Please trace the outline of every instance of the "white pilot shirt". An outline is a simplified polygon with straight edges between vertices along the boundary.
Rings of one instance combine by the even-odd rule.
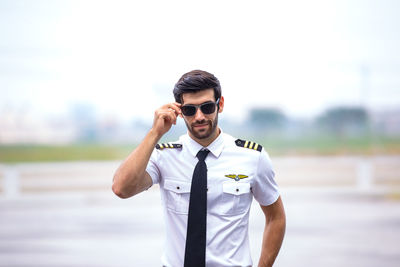
[[[279,194],[269,157],[263,147],[260,151],[239,146],[235,143],[236,139],[229,135],[221,132],[219,136],[206,148],[211,151],[206,158],[208,186],[207,201],[206,267],[243,267],[252,266],[251,254],[249,246],[248,229],[249,213],[253,195],[260,205],[267,206],[278,200]],[[146,170],[153,180],[153,184],[159,184],[166,222],[166,246],[162,259],[162,265],[169,267],[183,267],[191,183],[194,168],[198,161],[196,155],[203,147],[186,134],[180,137],[174,148],[155,149],[152,154]]]

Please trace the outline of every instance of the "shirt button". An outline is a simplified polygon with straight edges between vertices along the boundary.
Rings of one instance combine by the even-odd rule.
[[[237,187],[236,192],[239,192],[239,189]]]
[[[180,187],[179,186],[176,187],[179,191]]]

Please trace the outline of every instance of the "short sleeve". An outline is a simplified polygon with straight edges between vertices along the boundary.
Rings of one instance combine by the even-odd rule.
[[[158,184],[160,180],[160,173],[157,163],[158,165],[159,157],[159,151],[156,149],[154,149],[152,153],[146,168],[146,172],[150,175],[153,182],[153,184]]]
[[[260,205],[267,206],[273,204],[278,198],[280,194],[276,183],[274,178],[275,174],[272,167],[271,161],[266,151],[262,148],[259,159],[256,174],[255,181],[253,187],[253,192],[254,198],[258,201]]]

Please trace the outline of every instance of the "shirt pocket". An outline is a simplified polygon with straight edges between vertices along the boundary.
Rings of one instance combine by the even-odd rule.
[[[224,214],[229,215],[234,215],[241,214],[247,212],[250,207],[252,199],[251,188],[250,183],[230,182],[224,182],[222,186],[223,195],[222,193],[223,208],[222,210]]]
[[[165,180],[164,186],[166,197],[166,205],[167,209],[175,213],[182,214],[188,214],[190,195],[191,183],[186,182],[177,180],[173,180],[167,179],[169,180]]]

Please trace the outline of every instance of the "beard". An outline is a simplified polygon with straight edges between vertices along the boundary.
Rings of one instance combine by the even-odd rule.
[[[189,131],[195,138],[200,139],[206,139],[213,135],[213,134],[216,130],[218,123],[218,112],[217,114],[214,121],[212,120],[208,120],[196,121],[190,125],[185,121],[185,123]],[[207,127],[202,129],[196,130],[195,127],[197,125],[201,125],[206,124],[209,126]]]

